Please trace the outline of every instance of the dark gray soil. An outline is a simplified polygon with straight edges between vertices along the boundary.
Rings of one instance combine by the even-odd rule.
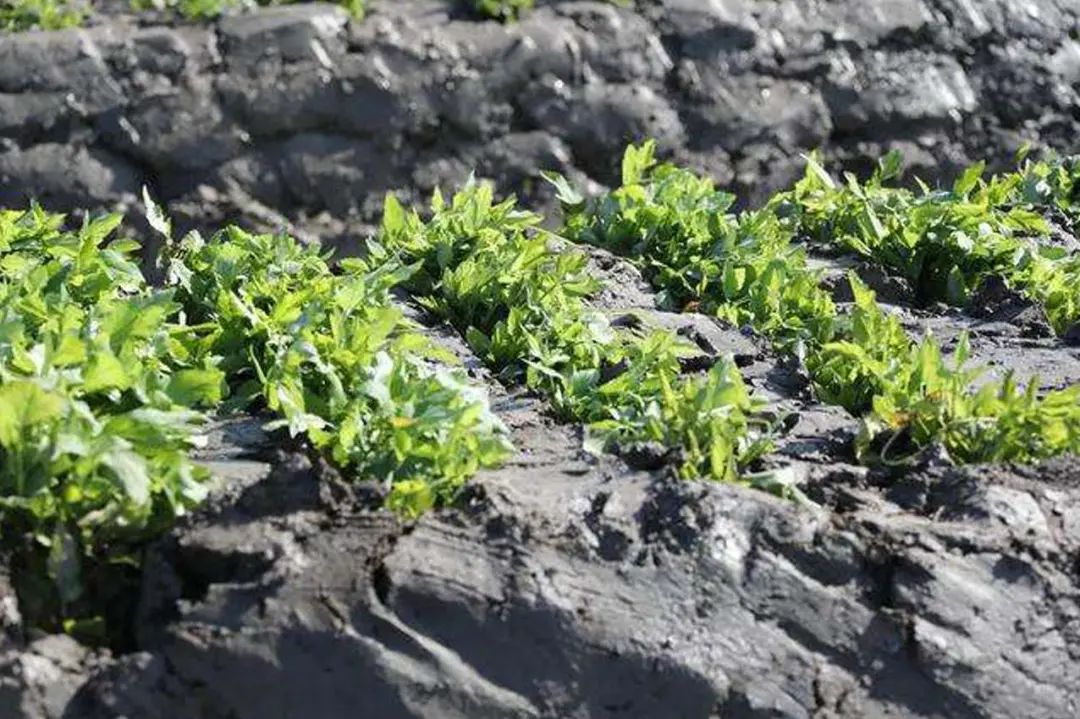
[[[551,200],[536,170],[559,170],[582,182],[612,183],[625,143],[655,136],[665,152],[707,172],[751,203],[784,186],[801,171],[800,152],[822,146],[831,160],[859,170],[890,147],[902,149],[914,170],[934,180],[977,158],[1005,163],[1024,142],[1072,151],[1080,113],[1080,44],[1076,40],[1080,7],[1076,0],[641,0],[636,11],[601,2],[547,2],[517,25],[474,21],[449,0],[371,0],[369,17],[357,24],[331,5],[286,6],[208,24],[162,24],[161,16],[101,14],[86,29],[0,37],[0,204],[19,204],[32,195],[56,210],[106,205],[133,210],[144,184],[189,224],[212,226],[231,218],[272,227],[291,221],[296,232],[353,247],[391,189],[414,201],[463,179],[474,169],[540,207]]]
[[[786,436],[762,465],[799,484],[811,502],[797,503],[743,487],[678,481],[646,456],[593,458],[582,451],[581,428],[554,423],[543,404],[493,380],[449,329],[432,325],[432,336],[460,355],[512,431],[518,452],[504,468],[479,474],[460,505],[408,524],[373,508],[379,489],[352,481],[261,430],[262,417],[219,421],[201,457],[218,477],[213,501],[148,549],[131,653],[114,654],[24,627],[0,557],[0,718],[537,717],[1072,717],[1080,715],[1080,462],[1072,456],[1035,466],[954,468],[933,452],[908,472],[888,476],[856,466],[849,447],[856,420],[814,401],[800,372],[750,334],[701,315],[662,313],[636,269],[596,250],[591,269],[609,284],[593,303],[617,322],[667,326],[700,346],[691,370],[732,354],[756,392],[790,415]],[[414,201],[476,168],[540,209],[550,203],[536,170],[557,169],[594,188],[613,181],[623,143],[655,135],[667,152],[756,200],[799,173],[799,152],[821,144],[836,161],[857,169],[886,148],[902,147],[923,175],[942,178],[972,158],[1006,159],[1024,139],[1072,151],[1080,121],[1080,2],[1061,0],[832,0],[665,0],[623,10],[598,2],[546,3],[517,26],[474,22],[435,0],[375,1],[372,14],[357,25],[332,6],[280,7],[206,26],[153,24],[131,16],[102,14],[85,30],[0,37],[0,206],[35,196],[52,208],[134,207],[144,183],[189,225],[212,226],[228,218],[263,227],[286,225],[314,240],[355,249],[389,188]],[[920,306],[901,280],[855,266],[915,335],[929,329],[948,343],[968,329],[977,363],[1039,374],[1052,387],[1080,382],[1080,351],[1052,336],[1038,310],[989,285],[965,312]],[[825,258],[831,277],[852,264]]]

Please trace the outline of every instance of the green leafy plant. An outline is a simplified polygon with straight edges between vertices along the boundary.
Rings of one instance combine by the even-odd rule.
[[[0,211],[0,520],[6,537],[20,545],[27,576],[48,577],[53,581],[27,604],[34,619],[77,613],[111,591],[103,576],[132,562],[134,547],[201,500],[206,472],[187,460],[186,451],[196,440],[202,417],[195,409],[214,406],[221,398],[224,375],[198,346],[198,329],[183,326],[171,292],[149,289],[131,258],[138,246],[130,241],[109,239],[121,219],[115,215],[87,223],[77,232],[62,231],[63,218],[33,207],[27,212]]]
[[[14,32],[32,29],[55,30],[83,25],[90,10],[90,4],[79,0],[0,0],[0,32]],[[287,4],[299,0],[130,0],[133,10],[147,10],[172,11],[189,20],[211,20],[222,15],[248,12],[260,6]],[[367,0],[337,0],[337,4],[343,7],[356,19],[364,18]]]
[[[504,21],[510,21],[517,20],[524,13],[532,9],[534,5],[534,0],[468,0],[469,4],[474,12],[482,17]]]
[[[1029,148],[1025,147],[1018,153],[1017,160],[1019,167],[1017,171],[992,178],[990,184],[997,185],[996,192],[1006,194],[1014,203],[1033,207],[1042,210],[1053,210],[1065,218],[1071,230],[1075,230],[1080,219],[1080,156],[1063,157],[1051,154],[1040,160],[1029,160]]]
[[[0,0],[0,31],[11,32],[32,29],[55,30],[78,26],[82,23],[88,10],[87,4],[73,0]]]
[[[587,202],[558,176],[546,176],[556,185],[565,215],[565,234],[574,240],[600,246],[638,260],[660,294],[661,303],[672,309],[694,309],[717,314],[737,324],[750,324],[783,344],[821,343],[832,337],[835,309],[829,295],[819,287],[818,274],[808,268],[804,251],[791,242],[791,233],[772,207],[738,216],[728,213],[735,197],[716,190],[710,180],[673,165],[656,163],[654,142],[628,147],[622,163],[622,186],[599,198]]]
[[[950,363],[931,335],[912,343],[896,319],[885,315],[875,303],[873,294],[853,274],[849,279],[856,299],[842,335],[848,338],[828,343],[809,357],[808,367],[821,398],[863,415],[855,445],[856,455],[863,460],[898,464],[930,445],[941,445],[954,462],[1031,461],[1073,451],[1080,447],[1080,387],[1040,394],[1038,377],[1031,378],[1022,392],[1011,372],[1003,380],[978,382],[986,369],[966,367],[970,354],[968,338],[962,334]]]
[[[710,181],[673,166],[656,164],[652,142],[625,151],[622,186],[599,198],[587,201],[560,177],[550,176],[565,210],[565,234],[573,239],[596,244],[635,259],[672,307],[706,311],[749,324],[804,361],[819,398],[865,416],[856,449],[861,458],[892,461],[938,442],[958,462],[1028,460],[1076,450],[1080,388],[1040,395],[1035,377],[1022,392],[1013,378],[976,385],[980,371],[965,368],[968,345],[963,339],[950,366],[932,337],[914,343],[897,321],[878,308],[873,293],[853,275],[849,279],[855,300],[846,313],[839,314],[794,244],[796,237],[838,244],[900,270],[925,292],[960,299],[987,273],[1001,272],[1043,300],[1058,327],[1075,306],[1075,259],[1031,243],[1027,236],[1047,229],[1030,198],[1032,177],[1055,176],[1040,193],[1038,203],[1071,206],[1074,192],[1069,169],[1027,168],[1023,175],[983,182],[981,165],[965,171],[949,192],[935,193],[924,187],[921,195],[882,186],[899,173],[899,155],[888,155],[865,187],[849,176],[845,186],[837,185],[815,158],[809,158],[807,174],[793,191],[776,196],[763,209],[734,216],[728,213],[733,198],[714,189]],[[882,443],[894,453],[877,451]]]
[[[509,22],[518,20],[526,13],[534,8],[535,0],[463,0],[473,13],[482,18]],[[631,5],[631,0],[605,0],[610,3],[622,7],[627,7]]]
[[[417,269],[388,261],[375,266],[356,259],[343,261],[335,274],[316,249],[304,248],[286,235],[253,235],[231,227],[206,241],[194,232],[168,248],[166,274],[191,321],[213,328],[202,341],[208,351],[220,356],[239,405],[260,404],[283,417],[270,426],[287,428],[293,436],[305,436],[338,464],[359,476],[382,479],[388,488],[390,506],[411,516],[453,499],[465,480],[480,468],[498,465],[511,450],[502,425],[489,409],[485,396],[443,365],[454,359],[426,341],[391,303],[390,291]]]
[[[986,277],[997,276],[1042,305],[1056,331],[1064,332],[1080,318],[1080,300],[1075,289],[1080,278],[1080,261],[1064,249],[1045,242],[1051,228],[1041,212],[1075,213],[1075,178],[1080,174],[1074,160],[1027,163],[1021,170],[984,179],[983,162],[965,170],[949,190],[933,190],[919,182],[919,192],[885,185],[900,174],[902,162],[898,152],[881,159],[874,174],[864,185],[849,174],[843,184],[833,181],[815,156],[808,157],[806,176],[780,201],[788,209],[797,233],[817,243],[837,245],[896,271],[908,279],[924,299],[963,305]]]
[[[323,257],[286,236],[252,235],[231,227],[206,241],[196,233],[172,243],[169,219],[148,200],[149,223],[166,237],[165,288],[150,288],[133,258],[139,245],[113,236],[121,217],[105,216],[68,232],[64,218],[40,210],[0,211],[0,525],[5,549],[14,552],[21,607],[30,622],[114,639],[138,574],[140,547],[204,499],[209,472],[188,458],[210,413],[257,406],[281,417],[269,425],[302,436],[351,476],[384,481],[388,506],[409,517],[454,498],[463,483],[480,468],[498,465],[510,451],[504,427],[489,410],[485,395],[447,365],[449,357],[427,342],[391,303],[390,291],[417,269],[387,262],[376,268],[354,259],[332,269]]]
[[[969,354],[967,336],[961,338],[951,366],[944,360],[937,344],[928,338],[912,350],[910,355],[885,382],[882,390],[873,400],[873,412],[863,419],[855,449],[861,457],[873,456],[884,461],[896,461],[917,448],[937,443],[943,446],[955,462],[1032,461],[1074,451],[1080,446],[1080,386],[1039,395],[1037,378],[1032,378],[1022,390],[1010,372],[1001,382],[988,382],[973,390],[973,385],[982,370],[964,367]]]
[[[837,333],[834,339],[808,352],[806,362],[819,398],[824,402],[839,405],[857,415],[870,408],[874,396],[882,390],[884,378],[890,375],[909,353],[912,342],[896,318],[885,315],[876,303],[874,294],[853,273],[848,278],[854,298],[850,311],[836,320]]]
[[[620,398],[609,418],[594,421],[588,429],[600,446],[608,448],[619,443],[635,445],[654,442],[673,450],[680,476],[687,479],[709,478],[729,482],[746,481],[744,468],[773,448],[771,437],[761,431],[765,427],[757,415],[764,405],[750,395],[736,366],[727,358],[712,367],[704,376],[673,382],[669,373],[643,371],[633,365],[617,379],[595,388],[598,394]]]
[[[382,262],[396,256],[421,268],[409,282],[412,290],[421,294],[423,306],[453,324],[479,356],[509,382],[520,381],[549,399],[562,418],[589,425],[591,448],[612,450],[654,441],[679,455],[680,473],[688,477],[708,476],[720,480],[738,480],[741,470],[770,447],[769,435],[758,415],[761,406],[748,396],[733,365],[719,364],[706,379],[682,378],[679,359],[691,350],[668,332],[641,333],[613,328],[603,314],[590,310],[585,300],[601,287],[588,273],[586,254],[557,237],[538,229],[540,217],[516,210],[512,199],[496,204],[489,185],[471,181],[448,203],[436,192],[430,221],[424,222],[416,212],[407,213],[391,195],[387,199],[382,228],[371,254]]]
[[[1012,264],[1022,245],[1018,238],[1028,231],[1046,232],[1044,219],[1028,210],[1006,207],[1004,193],[990,193],[979,187],[984,165],[980,164],[968,168],[949,191],[932,191],[924,185],[919,195],[902,188],[885,188],[884,183],[900,174],[901,161],[898,153],[892,153],[879,162],[877,171],[864,186],[849,174],[844,185],[835,184],[815,157],[808,157],[808,172],[792,193],[793,205],[797,210],[799,231],[820,242],[834,242],[900,271],[923,296],[961,304],[967,300],[972,281]]]
[[[295,3],[300,0],[131,0],[135,9],[144,10],[153,9],[174,11],[183,17],[192,20],[211,20],[222,15],[249,12],[260,6],[270,6]],[[343,7],[356,19],[363,18],[366,8],[366,0],[335,0],[335,3]]]

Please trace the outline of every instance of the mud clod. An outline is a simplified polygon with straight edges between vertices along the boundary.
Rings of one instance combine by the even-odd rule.
[[[112,653],[26,628],[7,559],[0,557],[0,717],[234,719],[277,717],[779,717],[1060,718],[1080,715],[1080,459],[1070,456],[1034,465],[957,467],[935,446],[894,472],[855,466],[855,417],[817,402],[805,366],[775,354],[755,332],[664,304],[634,264],[591,248],[589,272],[607,284],[589,305],[623,329],[676,331],[691,347],[683,369],[700,373],[730,355],[786,431],[760,468],[798,478],[809,502],[792,502],[746,486],[681,481],[671,475],[672,452],[642,443],[597,458],[583,451],[581,428],[560,425],[536,398],[506,387],[445,327],[427,328],[487,389],[518,450],[502,469],[481,471],[454,505],[409,521],[379,509],[387,491],[379,479],[357,484],[302,445],[265,431],[263,416],[216,423],[198,457],[216,476],[212,499],[147,549],[125,652]],[[123,4],[103,3],[84,29],[0,36],[0,204],[15,206],[34,196],[51,210],[118,209],[136,217],[142,186],[168,205],[180,231],[235,220],[357,254],[389,190],[407,204],[462,181],[473,169],[539,211],[557,204],[538,170],[559,171],[590,193],[618,182],[616,159],[626,142],[656,136],[663,154],[707,173],[752,206],[800,175],[802,153],[821,146],[831,165],[864,173],[888,149],[902,149],[914,174],[944,186],[972,159],[1007,160],[1022,143],[1074,152],[1080,102],[1080,9],[1067,0],[922,0],[805,2],[662,0],[621,7],[604,2],[542,1],[518,23],[481,23],[444,0],[373,0],[363,22],[328,4],[278,6],[202,24],[135,20]],[[849,302],[848,271],[857,273],[914,335],[931,330],[950,350],[967,331],[974,363],[1041,374],[1049,387],[1080,383],[1080,326],[1056,338],[1042,310],[1000,281],[988,277],[964,309],[920,306],[916,284],[866,263],[812,249],[836,302]],[[1068,252],[1080,249],[1068,217],[1058,217],[1052,241]]]

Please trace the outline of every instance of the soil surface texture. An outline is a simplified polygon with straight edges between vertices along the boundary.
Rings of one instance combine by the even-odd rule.
[[[384,192],[394,189],[410,200],[463,181],[473,170],[538,207],[551,202],[537,169],[560,171],[581,183],[611,184],[625,143],[653,136],[666,154],[708,173],[753,205],[801,173],[801,153],[820,146],[834,163],[862,171],[889,148],[901,149],[913,171],[933,180],[983,157],[1006,165],[1023,142],[1069,150],[1078,126],[1080,51],[1077,0],[829,0],[668,0],[639,2],[636,10],[602,2],[542,2],[519,23],[479,22],[449,0],[372,0],[369,15],[357,23],[338,6],[311,4],[278,7],[207,23],[176,23],[153,13],[125,14],[122,3],[104,3],[85,28],[51,33],[28,32],[0,38],[0,204],[13,205],[34,197],[51,209],[136,208],[144,186],[188,224],[213,227],[228,219],[291,229],[326,242],[355,243],[357,233],[376,219]]]
[[[582,428],[556,423],[544,402],[492,378],[455,333],[414,311],[433,339],[460,357],[511,432],[517,452],[504,467],[477,474],[459,505],[407,522],[377,508],[380,488],[358,483],[262,428],[265,417],[234,417],[218,421],[199,457],[216,476],[212,500],[148,549],[129,651],[111,652],[24,627],[6,563],[0,556],[0,717],[238,719],[321,717],[544,718],[697,717],[1021,717],[1061,719],[1080,715],[1080,459],[1070,456],[1036,465],[955,467],[932,451],[902,474],[866,470],[851,454],[856,419],[813,400],[805,377],[754,334],[695,313],[666,313],[632,264],[590,249],[593,273],[608,283],[593,305],[616,319],[674,329],[701,347],[700,367],[732,354],[755,392],[789,413],[788,430],[764,465],[801,485],[808,501],[796,502],[740,486],[679,481],[649,452],[597,458],[582,450]],[[625,143],[655,136],[664,154],[707,172],[752,206],[802,173],[800,153],[819,146],[836,165],[863,171],[888,148],[900,148],[917,174],[937,181],[976,158],[1007,163],[1021,143],[1075,152],[1080,120],[1080,6],[1078,0],[657,0],[623,8],[600,2],[542,2],[518,24],[483,23],[438,0],[376,0],[362,22],[331,5],[287,5],[197,25],[104,5],[83,29],[0,36],[0,207],[36,198],[51,210],[118,208],[136,217],[143,185],[186,227],[215,227],[226,221],[291,232],[347,252],[358,249],[390,189],[419,204],[435,186],[452,187],[475,171],[542,211],[554,202],[537,172],[556,169],[593,192],[614,182]],[[854,268],[914,335],[930,329],[948,346],[964,331],[971,333],[973,362],[1062,387],[1080,382],[1080,348],[1054,336],[1041,312],[1001,288],[985,286],[968,311],[923,306],[900,278],[837,258],[814,257],[837,277]]]

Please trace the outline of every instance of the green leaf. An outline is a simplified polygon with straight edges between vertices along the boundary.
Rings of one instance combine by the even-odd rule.
[[[956,196],[965,197],[977,186],[985,170],[986,163],[983,160],[966,168],[954,184],[953,188],[953,192]]]
[[[401,232],[406,229],[406,214],[404,208],[393,193],[387,193],[384,202],[382,227],[384,232],[393,234]]]
[[[102,456],[102,462],[112,473],[122,486],[124,493],[130,502],[139,507],[147,505],[150,499],[150,490],[152,482],[146,460],[135,452],[128,449],[117,448],[109,451]]]
[[[810,174],[817,179],[820,184],[827,189],[836,189],[836,183],[821,163],[816,152],[803,156],[807,164],[807,169]]]
[[[129,374],[128,370],[111,351],[104,349],[96,352],[92,355],[83,372],[83,390],[89,394],[115,389],[124,390],[130,387],[132,383],[132,378]]]
[[[53,422],[61,418],[67,405],[61,396],[45,390],[32,381],[15,381],[0,386],[0,445],[12,450],[21,442],[24,431],[32,427]]]
[[[489,352],[491,347],[491,340],[481,331],[475,327],[471,326],[466,329],[466,340],[474,352],[479,355],[483,355]]]
[[[903,171],[903,158],[902,153],[895,149],[890,151],[882,158],[878,161],[877,180],[882,183],[892,180],[900,176]]]
[[[144,186],[142,189],[143,202],[147,221],[151,228],[160,235],[167,241],[172,241],[172,226],[171,222],[163,208],[154,201],[149,192],[148,188]]]
[[[654,155],[656,144],[654,140],[648,140],[639,146],[629,145],[624,154],[622,165],[622,179],[623,185],[635,185],[641,183],[649,170],[655,163]]]
[[[132,298],[114,304],[108,313],[101,319],[100,332],[109,339],[114,352],[121,353],[124,347],[132,340],[144,340],[150,338],[162,325],[168,316],[172,314],[176,308],[172,301],[172,295],[168,292],[160,292],[149,296]]]
[[[723,283],[725,299],[732,300],[738,298],[741,294],[747,278],[746,267],[738,267],[728,264],[724,270]]]
[[[570,183],[565,177],[558,173],[542,171],[541,177],[556,189],[556,197],[564,207],[572,209],[579,208],[585,204],[585,197],[575,188]]]
[[[178,371],[171,376],[167,389],[167,394],[174,403],[185,406],[194,406],[213,407],[221,403],[227,388],[225,373],[218,369],[184,369]]]

